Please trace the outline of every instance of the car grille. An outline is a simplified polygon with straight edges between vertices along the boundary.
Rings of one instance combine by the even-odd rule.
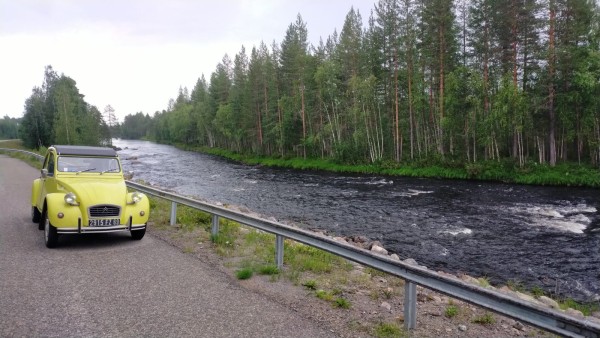
[[[120,207],[112,205],[97,205],[89,208],[89,213],[90,217],[116,217],[120,215]]]

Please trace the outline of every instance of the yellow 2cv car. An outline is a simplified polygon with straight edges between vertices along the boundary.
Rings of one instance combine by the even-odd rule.
[[[32,206],[32,221],[39,224],[39,229],[44,231],[45,244],[50,249],[58,244],[59,235],[70,234],[102,233],[128,231],[134,240],[141,240],[145,234],[149,213],[149,200],[144,194],[137,192],[128,192],[119,158],[115,150],[111,148],[99,147],[56,145],[48,149],[41,171],[41,177],[33,181],[31,202]]]

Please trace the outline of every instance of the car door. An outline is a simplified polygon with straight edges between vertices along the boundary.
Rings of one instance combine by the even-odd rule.
[[[42,209],[45,197],[48,193],[56,192],[55,165],[55,157],[53,152],[49,152],[44,160],[44,164],[42,168],[41,181],[41,189],[40,194],[38,198],[38,206]]]

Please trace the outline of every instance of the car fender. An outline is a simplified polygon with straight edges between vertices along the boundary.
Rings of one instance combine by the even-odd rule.
[[[41,178],[40,180],[39,178],[34,180],[32,185],[31,202],[32,207],[35,206],[40,210],[41,209],[37,204],[39,198],[41,183]]]
[[[134,204],[127,204],[123,214],[126,218],[126,222],[128,222],[130,216],[133,224],[144,224],[148,222],[149,216],[149,201],[148,197],[144,194],[139,194],[143,197],[140,201]],[[132,193],[127,193],[127,201],[132,201]],[[143,215],[140,214],[143,212]]]
[[[51,193],[46,196],[46,211],[49,219],[52,225],[58,228],[63,227],[77,227],[79,220],[82,216],[79,206],[74,206],[67,204],[64,200],[65,193]],[[62,213],[62,217],[58,216]]]

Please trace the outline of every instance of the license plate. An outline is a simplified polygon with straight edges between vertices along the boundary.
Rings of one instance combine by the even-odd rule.
[[[120,225],[120,219],[90,219],[88,225],[88,226],[93,227],[116,226]]]

